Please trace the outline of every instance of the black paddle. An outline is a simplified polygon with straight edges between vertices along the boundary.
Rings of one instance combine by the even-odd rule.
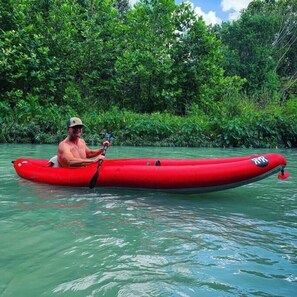
[[[99,174],[99,170],[104,160],[100,159],[97,166],[96,171],[91,180],[89,186],[90,189],[94,188],[96,185],[97,179]],[[106,132],[105,136],[108,140],[110,143],[113,138],[114,140],[114,138],[111,133]],[[101,155],[105,156],[108,146],[106,143],[103,148],[103,153],[102,151]]]

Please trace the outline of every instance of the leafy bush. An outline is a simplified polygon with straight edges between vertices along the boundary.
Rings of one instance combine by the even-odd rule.
[[[227,102],[218,104],[211,114],[207,115],[202,113],[197,106],[188,110],[188,116],[174,116],[168,113],[139,114],[114,107],[105,112],[94,110],[90,113],[80,114],[68,106],[59,109],[54,105],[50,105],[46,108],[34,109],[35,113],[28,116],[18,110],[23,111],[24,105],[20,105],[11,111],[5,111],[6,116],[0,118],[2,128],[0,135],[0,142],[29,143],[59,143],[66,135],[66,120],[72,116],[80,116],[86,125],[83,136],[89,145],[98,145],[103,141],[106,130],[112,132],[116,139],[115,144],[119,145],[154,146],[184,146],[207,147],[297,147],[297,116],[295,111],[297,107],[295,100],[288,101],[286,105],[271,104],[265,108],[260,108],[255,104],[249,104],[248,99],[241,100],[235,98]]]

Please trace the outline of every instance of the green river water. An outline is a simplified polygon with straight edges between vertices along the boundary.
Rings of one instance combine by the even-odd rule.
[[[286,170],[291,173],[291,177],[283,181],[277,179],[277,174],[255,183],[230,190],[205,194],[177,194],[149,191],[116,190],[60,187],[29,182],[18,177],[13,168],[11,161],[21,156],[40,158],[48,158],[55,154],[56,145],[9,145],[1,144],[0,152],[0,297],[67,297],[116,296],[127,297],[162,296],[166,297],[207,296],[297,296],[297,150],[214,149],[188,148],[111,147],[107,153],[107,158],[137,157],[168,157],[199,158],[236,156],[267,152],[277,152],[286,156],[288,163]]]

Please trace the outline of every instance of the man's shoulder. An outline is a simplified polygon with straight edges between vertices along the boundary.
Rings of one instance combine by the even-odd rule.
[[[66,145],[67,145],[67,139],[62,140],[59,144],[59,147]]]

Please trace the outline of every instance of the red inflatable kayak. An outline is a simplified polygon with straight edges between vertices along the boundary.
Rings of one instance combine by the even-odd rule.
[[[272,153],[253,156],[223,158],[203,159],[159,159],[153,158],[104,160],[99,170],[96,186],[101,187],[124,188],[151,189],[173,191],[198,192],[198,193],[222,190],[236,187],[257,181],[277,172],[280,172],[279,177],[286,178],[288,174],[283,172],[287,162],[285,157],[279,154]],[[20,158],[14,161],[14,168],[20,177],[36,182],[65,186],[88,187],[92,178],[96,171],[97,165],[93,164],[89,166],[80,168],[54,168],[49,166],[48,160],[33,159],[27,158]]]

